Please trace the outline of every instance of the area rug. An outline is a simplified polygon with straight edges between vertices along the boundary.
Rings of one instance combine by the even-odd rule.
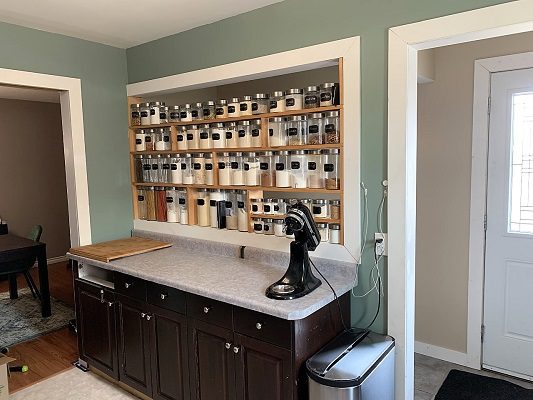
[[[74,318],[74,310],[64,303],[51,297],[51,303],[52,315],[47,318],[41,318],[41,306],[39,301],[33,298],[28,288],[20,289],[18,299],[12,300],[9,297],[9,293],[0,293],[0,348],[7,347],[26,341],[61,328],[68,325],[68,321]]]
[[[533,400],[533,391],[501,379],[487,377],[463,371],[455,370],[451,370],[438,392],[434,400]]]

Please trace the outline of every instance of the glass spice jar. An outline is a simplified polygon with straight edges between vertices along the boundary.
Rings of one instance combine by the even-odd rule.
[[[339,111],[330,111],[325,114],[324,123],[324,143],[329,144],[336,144],[340,143],[339,115]]]
[[[307,116],[302,115],[300,116],[291,116],[286,118],[286,132],[288,139],[288,145],[292,146],[297,145],[303,145],[307,144]]]
[[[228,116],[228,105],[227,100],[222,100],[217,101],[215,112],[217,120],[219,118],[227,118]]]
[[[160,107],[159,116],[160,114],[160,123],[167,123],[168,121],[169,111],[169,107],[163,106],[165,107]]]
[[[156,220],[159,222],[167,222],[167,214],[166,195],[166,191],[164,187],[156,187],[155,190],[156,212]]]
[[[171,158],[169,157],[162,156],[161,183],[166,183],[170,182],[171,178],[171,169],[170,162]]]
[[[277,237],[285,237],[285,224],[283,219],[277,219],[275,220],[274,221],[274,235]]]
[[[233,97],[230,101],[228,105],[228,117],[239,117],[240,115],[240,99],[237,97]]]
[[[211,153],[204,153],[205,167],[205,184],[208,185],[214,185],[214,172],[213,157]]]
[[[289,162],[289,151],[280,151],[279,153],[275,153],[274,157],[275,167],[276,172],[275,175],[276,187],[291,187],[290,165]]]
[[[145,136],[146,136],[144,128],[136,131],[135,136],[135,150],[138,151],[145,151],[146,149]]]
[[[329,218],[330,214],[329,212],[328,201],[324,199],[314,199],[312,202],[312,213],[315,218]]]
[[[243,96],[243,98],[240,102],[240,107],[239,105],[240,111],[240,116],[245,116],[252,115],[252,96]]]
[[[268,123],[268,130],[269,134],[268,141],[270,147],[275,147],[286,146],[288,142],[288,138],[286,132],[286,123],[283,117],[274,117],[273,118],[269,118]]]
[[[191,112],[193,121],[198,120],[202,120],[203,118],[203,104],[200,102],[198,102],[194,104],[194,105]]]
[[[308,162],[307,151],[303,150],[298,150],[290,153],[290,158],[291,180],[293,188],[307,188],[307,170],[306,172]]]
[[[285,108],[285,93],[282,91],[274,91],[270,96],[270,112],[273,113],[282,112],[286,111]]]
[[[226,147],[231,148],[237,148],[238,146],[238,134],[237,123],[235,122],[230,122],[225,124]]]
[[[188,104],[181,105],[180,108],[180,121],[183,122],[192,122],[193,119],[192,114],[192,110],[193,108],[191,104],[187,103]]]
[[[241,152],[235,153],[230,153],[231,167],[231,185],[238,186],[243,186],[244,184],[243,156]]]
[[[209,194],[206,189],[198,189],[196,202],[197,212],[198,225],[206,227],[210,226],[210,213]]]
[[[200,185],[204,185],[206,182],[206,177],[204,153],[195,153],[193,160],[193,184]]]
[[[225,205],[226,211],[226,229],[231,230],[238,230],[238,208],[237,195],[236,191],[228,191],[226,194],[226,201]]]
[[[237,193],[237,212],[238,226],[238,230],[242,232],[248,232],[248,211],[246,201],[246,192],[238,190]]]
[[[152,176],[151,169],[152,164],[151,155],[146,155],[148,156],[143,157],[142,161],[143,167],[143,177],[142,182],[147,183],[152,183],[153,181],[151,180]]]
[[[264,211],[263,203],[263,199],[250,199],[250,208],[251,214],[262,214]]]
[[[193,150],[201,148],[200,147],[200,132],[198,126],[199,125],[190,125],[186,127],[186,133],[187,147],[189,150]]]
[[[199,135],[199,139],[200,149],[209,149],[213,147],[213,142],[210,129],[210,125],[208,124],[203,124],[200,126]]]
[[[261,119],[251,120],[251,147],[261,147],[262,145],[262,138]]]
[[[161,123],[160,114],[161,109],[165,106],[165,102],[151,102],[150,105],[150,124],[155,125],[155,124],[159,124]]]
[[[187,197],[187,193],[185,190],[181,190],[179,191],[178,192],[178,199],[180,214],[180,219],[179,217],[180,224],[184,225],[188,225],[188,212]]]
[[[155,140],[155,130],[153,129],[148,129],[150,130],[145,129],[145,139],[144,137],[145,147],[146,151],[152,151],[156,148],[154,146]]]
[[[156,219],[156,207],[155,192],[155,188],[152,186],[145,188],[145,197],[147,212],[147,217],[146,219],[150,221],[155,221]]]
[[[304,107],[306,109],[316,108],[319,107],[320,91],[318,86],[307,86],[309,87],[305,88]]]
[[[143,156],[141,155],[136,155],[134,159],[135,182],[139,183],[143,183]]]
[[[252,107],[251,105],[253,115],[268,113],[269,111],[269,99],[267,94],[260,93],[253,95],[252,103]]]
[[[323,166],[323,158],[322,154],[320,150],[313,150],[308,152],[307,173],[307,180],[308,178],[307,186],[310,188],[324,188],[325,186]]]
[[[182,183],[188,185],[193,184],[194,180],[193,173],[193,165],[192,155],[188,153],[181,158]]]
[[[166,201],[167,211],[166,209],[167,217],[167,222],[172,223],[179,223],[179,205],[177,201],[177,193],[175,188],[171,187],[166,187]]]
[[[218,155],[218,181],[219,185],[224,186],[231,186],[231,166],[230,153],[223,153]]]
[[[321,242],[327,242],[329,239],[329,235],[328,224],[326,223],[317,223],[317,228],[319,232],[321,238]]]
[[[253,218],[252,220],[252,224],[254,231],[254,233],[259,234],[263,234],[263,220],[259,218]]]
[[[225,200],[225,193],[218,189],[210,191],[209,197],[210,217],[210,226],[213,228],[217,228],[219,225],[218,220],[219,222],[219,203]]]
[[[130,109],[130,125],[133,126],[140,126],[141,124],[141,104],[131,104]]]
[[[168,117],[169,122],[179,122],[180,120],[180,107],[178,106],[179,105],[169,106]]]
[[[333,244],[340,244],[340,224],[330,224],[328,225],[329,231],[329,242]]]
[[[141,103],[140,112],[141,112],[140,117],[141,121],[141,125],[150,125],[150,103]]]
[[[267,198],[263,199],[263,214],[273,214],[274,212],[274,203],[275,199],[271,198]]]
[[[325,184],[325,188],[329,190],[336,190],[340,189],[340,179],[338,175],[339,162],[340,158],[340,151],[337,149],[332,149],[324,152],[326,156],[326,160],[324,164]]]
[[[259,158],[259,169],[260,177],[259,182],[260,186],[265,187],[275,187],[275,170],[273,160],[273,151],[268,151],[263,153],[260,153]]]
[[[208,101],[203,103],[203,119],[207,120],[214,119],[215,119],[216,115],[216,110],[215,102],[213,101]]]
[[[341,212],[341,208],[340,210],[341,205],[341,201],[339,200],[330,200],[329,203],[330,213],[330,217],[331,219],[340,220]]]
[[[327,106],[331,106],[340,104],[339,91],[339,83],[324,83],[320,85],[320,107]]]
[[[285,108],[287,111],[300,110],[303,108],[303,93],[302,89],[290,89],[285,92]]]
[[[324,143],[324,132],[323,125],[324,119],[323,121],[324,114],[320,113],[313,113],[308,115],[308,122],[307,126],[308,142],[309,145],[319,145]]]
[[[188,148],[187,133],[187,127],[185,126],[179,126],[181,127],[177,127],[177,146],[178,150],[187,150]]]
[[[142,187],[138,187],[137,190],[137,203],[138,219],[142,220],[146,220],[147,218],[147,207],[145,195],[145,191]]]
[[[159,167],[161,164],[161,156],[162,155],[152,156],[151,161],[150,178],[150,182],[154,183],[158,183],[160,182],[159,175]]]
[[[182,184],[183,182],[183,177],[181,169],[181,158],[179,154],[176,154],[170,157],[170,182],[176,184]]]
[[[226,146],[226,133],[225,128],[223,123],[214,123],[210,125],[212,142],[214,148],[218,149],[227,147]]]
[[[251,125],[250,121],[241,121],[238,125],[238,147],[241,148],[247,148],[251,147],[252,143],[251,129]]]
[[[274,231],[273,220],[269,218],[265,218],[264,220],[263,218],[263,233],[266,235],[274,235]]]
[[[252,152],[247,154],[244,158],[244,177],[246,186],[255,186],[259,185],[259,157],[257,157],[256,153]]]
[[[171,148],[170,135],[170,129],[166,128],[160,128],[156,133],[155,150],[163,150],[163,151],[172,149]]]

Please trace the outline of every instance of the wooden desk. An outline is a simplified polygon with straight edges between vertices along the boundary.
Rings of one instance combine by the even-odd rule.
[[[5,263],[36,257],[38,264],[41,299],[42,316],[47,317],[51,315],[50,295],[49,288],[48,273],[46,251],[46,244],[33,241],[29,239],[10,234],[0,235],[0,274]],[[16,278],[10,281],[10,292],[11,298],[17,298]]]

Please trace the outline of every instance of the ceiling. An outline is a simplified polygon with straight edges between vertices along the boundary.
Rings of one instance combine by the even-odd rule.
[[[75,37],[123,48],[130,47],[243,13],[282,1],[282,0],[150,0],[146,1],[124,0],[39,0],[0,1],[0,21]]]
[[[23,100],[41,102],[59,103],[60,101],[59,92],[55,90],[41,89],[13,86],[6,86],[0,85],[0,99],[8,99]]]

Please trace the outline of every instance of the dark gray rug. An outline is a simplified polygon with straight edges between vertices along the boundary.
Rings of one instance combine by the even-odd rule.
[[[58,300],[51,298],[52,315],[47,318],[42,318],[40,303],[38,300],[33,298],[28,288],[19,290],[19,298],[14,300],[9,299],[9,293],[0,293],[0,347],[8,347],[34,338],[61,328],[67,325],[69,320],[74,318],[74,310],[69,306]]]
[[[520,386],[504,380],[479,375],[463,371],[455,370],[451,370],[438,392],[434,400],[533,400],[533,390],[526,389]]]

